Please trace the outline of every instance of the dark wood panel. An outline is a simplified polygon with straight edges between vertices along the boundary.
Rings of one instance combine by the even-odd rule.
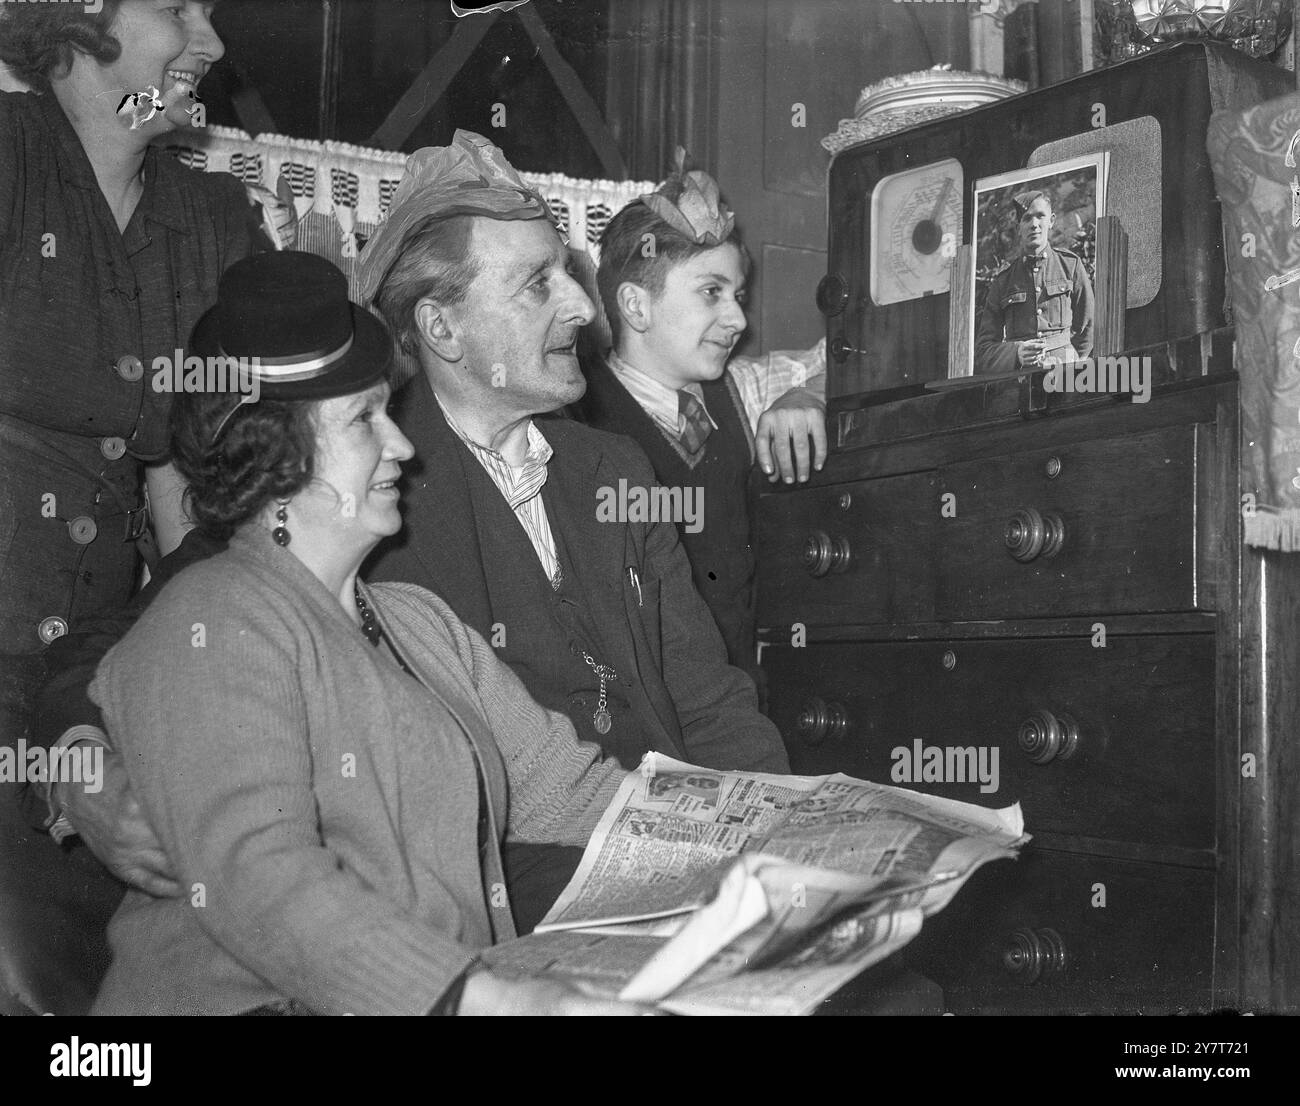
[[[754,518],[759,588],[758,608],[765,625],[781,628],[788,634],[791,624],[904,623],[934,619],[935,565],[933,554],[938,536],[938,478],[932,473],[818,488],[797,496],[765,494],[758,498]],[[832,551],[848,557],[821,576],[812,575],[804,557],[822,540],[832,542]]]
[[[948,504],[955,513],[941,528],[938,612],[942,620],[1185,610],[1196,608],[1196,460],[1194,428],[1182,427],[1130,437],[1107,439],[948,466],[942,474],[942,493],[955,497]],[[1054,516],[1064,525],[1064,538],[1055,557],[1045,551],[1022,564],[1007,549],[1009,529],[1015,519],[1029,526],[1025,512],[1032,512],[1049,527]]]
[[[1237,498],[1239,489],[1240,414],[1236,390],[1220,397],[1216,418],[1217,463],[1208,481],[1213,493],[1203,518],[1204,529],[1221,533],[1224,544],[1223,555],[1212,559],[1219,576],[1216,589],[1219,605],[1217,635],[1215,768],[1219,780],[1216,833],[1221,861],[1217,875],[1215,908],[1216,920],[1215,987],[1219,1002],[1234,1006],[1249,1003],[1271,1008],[1266,996],[1275,962],[1267,948],[1252,948],[1251,932],[1274,925],[1272,916],[1261,923],[1259,914],[1245,916],[1242,904],[1259,871],[1256,837],[1247,824],[1252,816],[1242,811],[1240,750],[1250,726],[1243,712],[1243,698],[1252,699],[1268,684],[1242,660],[1243,639],[1255,639],[1259,625],[1244,606],[1244,595],[1250,590],[1248,565],[1242,566],[1242,526]],[[1243,956],[1264,988],[1253,995],[1244,978]],[[1274,684],[1275,695],[1283,685]],[[1260,812],[1268,816],[1262,802]]]
[[[1225,744],[1223,760],[1227,779],[1235,786],[1227,814],[1238,814],[1243,852],[1239,887],[1240,967],[1243,1001],[1281,1012],[1300,1013],[1300,631],[1300,554],[1248,549],[1242,552],[1242,688],[1239,742]],[[1248,770],[1243,758],[1248,755],[1254,759]]]
[[[993,862],[975,874],[944,913],[929,919],[908,953],[908,961],[944,988],[947,1009],[957,1013],[1149,1013],[1204,1012],[1217,1005],[1211,980],[1214,880],[1211,872],[1117,861],[1048,851],[1029,846],[1017,862]],[[1046,946],[1044,930],[1055,931],[1065,952],[1065,968],[1053,973],[1049,957],[1036,981],[1009,969],[1007,959],[1017,930],[1032,932],[1040,950]],[[1105,906],[1095,905],[1103,887]],[[1027,959],[1022,938],[1020,959]]]
[[[1074,423],[1087,413],[1118,425],[1149,419],[1154,410],[1166,416],[1182,402],[1188,392],[1203,392],[1206,386],[1237,379],[1233,364],[1234,330],[1228,326],[1208,334],[1139,352],[1150,359],[1152,394],[1164,403],[1133,404],[1128,395],[1099,395],[1044,391],[1045,371],[1001,379],[964,378],[958,382],[937,382],[911,386],[900,393],[864,393],[828,401],[829,426],[834,442],[847,450],[932,436],[937,427],[968,431],[974,427],[1013,424],[1022,429],[1031,412],[1026,410],[1026,396],[1032,384],[1035,421],[1057,420],[1067,414]],[[1199,366],[1200,372],[1192,379],[1178,379],[1174,365]]]
[[[963,622],[882,624],[869,626],[846,624],[819,626],[808,624],[807,643],[935,640],[946,641],[986,639],[993,635],[1023,639],[1089,636],[1096,621],[1092,618],[976,620]],[[1208,612],[1122,615],[1106,620],[1108,636],[1131,636],[1145,634],[1209,633],[1215,630],[1215,614]],[[789,625],[760,626],[760,640],[772,644],[790,644]]]
[[[785,738],[794,772],[813,774],[836,771],[992,807],[1021,802],[1028,830],[1205,850],[1214,848],[1214,637],[1207,635],[1117,638],[1096,649],[1090,639],[790,647],[764,649],[771,715]],[[1073,755],[1036,764],[1018,744],[1022,725],[1031,721],[1040,728],[1073,722],[1079,737]],[[983,761],[962,760],[966,781],[915,778],[929,746],[942,750],[975,749]],[[847,722],[842,732],[813,741],[799,720],[814,697],[843,707]],[[983,786],[972,777],[985,768]]]
[[[1218,377],[1177,384],[1148,404],[1116,403],[1057,409],[1050,403],[1046,412],[1030,416],[1020,413],[1019,390],[1014,380],[990,382],[972,389],[951,389],[884,406],[899,409],[899,420],[867,421],[854,433],[852,442],[832,450],[823,469],[806,484],[774,487],[761,480],[762,488],[770,494],[798,495],[808,488],[888,475],[928,470],[953,463],[1057,445],[1140,434],[1157,428],[1195,423],[1214,424],[1222,404],[1235,403],[1236,376]],[[913,412],[902,418],[902,410],[922,409],[924,418]]]

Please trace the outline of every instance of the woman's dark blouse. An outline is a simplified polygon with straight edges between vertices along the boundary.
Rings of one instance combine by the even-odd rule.
[[[124,603],[134,582],[135,550],[129,539],[130,509],[139,505],[142,463],[165,459],[170,395],[153,390],[153,360],[185,346],[194,323],[215,301],[220,273],[251,250],[258,221],[241,184],[229,175],[191,171],[157,148],[146,153],[143,196],[125,231],[120,233],[79,140],[53,94],[0,93],[0,473],[0,580],[0,654],[34,653],[66,624]]]

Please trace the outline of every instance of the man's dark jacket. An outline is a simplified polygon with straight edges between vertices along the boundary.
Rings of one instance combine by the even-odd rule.
[[[558,417],[537,420],[553,451],[542,495],[552,529],[562,536],[592,614],[601,629],[605,663],[630,676],[629,707],[653,749],[708,767],[777,772],[789,771],[779,731],[758,712],[753,681],[727,663],[725,647],[710,612],[692,582],[691,568],[672,521],[604,523],[596,518],[601,488],[617,488],[621,478],[631,486],[651,487],[656,481],[648,458],[633,441]],[[420,377],[403,391],[399,422],[415,448],[416,458],[406,485],[404,531],[395,542],[382,546],[366,569],[367,580],[402,580],[422,585],[442,596],[465,622],[491,641],[493,621],[486,576],[491,541],[484,541],[480,516],[472,507],[466,466],[482,467],[447,424],[426,380]],[[628,571],[635,570],[639,592]]]

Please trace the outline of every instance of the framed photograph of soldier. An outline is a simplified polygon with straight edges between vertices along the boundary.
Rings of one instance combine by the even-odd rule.
[[[1107,152],[1101,152],[980,179],[974,183],[973,226],[969,249],[961,252],[965,278],[957,283],[968,307],[963,355],[950,365],[951,377],[1007,376],[1092,357],[1095,343],[1097,221],[1106,215]]]

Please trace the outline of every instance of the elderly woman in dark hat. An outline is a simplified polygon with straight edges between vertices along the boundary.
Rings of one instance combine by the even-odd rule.
[[[577,739],[567,718],[539,707],[481,637],[463,625],[440,598],[412,584],[360,584],[357,569],[378,541],[401,527],[396,484],[412,447],[387,414],[389,341],[379,320],[347,300],[346,281],[331,264],[310,254],[263,254],[234,266],[223,280],[217,306],[196,327],[191,354],[236,359],[239,379],[257,379],[259,398],[208,392],[179,397],[173,414],[174,450],[197,525],[230,546],[175,577],[102,664],[91,692],[123,747],[131,784],[175,866],[186,896],[160,900],[132,891],[109,927],[114,961],[95,1007],[99,1013],[315,1013],[636,1012],[552,984],[508,982],[474,966],[476,951],[514,933],[499,862],[501,836],[584,843],[622,778],[623,769]]]

